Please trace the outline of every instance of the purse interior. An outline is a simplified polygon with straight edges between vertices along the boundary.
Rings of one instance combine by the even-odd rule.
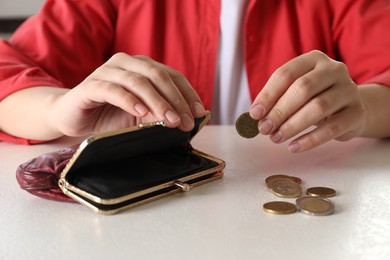
[[[71,167],[66,174],[66,179],[68,183],[94,196],[104,199],[113,199],[153,187],[157,185],[182,178],[200,172],[217,167],[219,163],[198,153],[194,153],[189,141],[196,133],[204,118],[196,119],[194,131],[184,132],[176,128],[169,128],[161,126],[156,126],[109,136],[92,141],[81,151]]]

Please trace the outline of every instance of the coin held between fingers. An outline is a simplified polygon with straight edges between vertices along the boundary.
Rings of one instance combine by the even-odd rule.
[[[258,120],[253,120],[255,119],[251,118],[248,112],[246,112],[239,116],[235,123],[236,129],[239,135],[245,138],[252,138],[258,135],[259,134],[258,125]]]

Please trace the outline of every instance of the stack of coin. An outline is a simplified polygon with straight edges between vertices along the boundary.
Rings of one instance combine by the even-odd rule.
[[[329,215],[333,213],[335,209],[333,202],[326,198],[336,196],[336,190],[326,187],[314,187],[307,189],[306,193],[308,196],[300,197],[302,193],[302,187],[301,189],[302,180],[298,177],[281,174],[278,174],[267,177],[265,181],[269,190],[279,197],[288,198],[296,198],[296,205],[288,202],[278,201],[274,201],[266,203],[263,206],[264,211],[274,214],[288,214],[293,213],[298,210],[303,213],[318,216]]]
[[[280,197],[287,198],[295,198],[299,197],[302,193],[302,189],[300,184],[302,183],[301,179],[298,178],[293,176],[281,175],[275,175],[268,177],[266,180],[267,187],[276,195]]]
[[[269,176],[266,180],[267,188],[276,195],[283,198],[298,198],[296,201],[296,205],[288,202],[276,201],[265,203],[263,206],[264,211],[274,214],[289,214],[299,210],[304,213],[311,215],[328,215],[334,213],[334,205],[330,200],[325,198],[336,196],[336,191],[333,189],[325,187],[314,187],[307,189],[306,193],[308,196],[304,197],[300,197],[302,194],[302,180],[298,177],[280,174]],[[253,138],[259,134],[258,125],[259,121],[252,119],[247,111],[238,117],[235,124],[236,129],[239,135],[245,138]]]

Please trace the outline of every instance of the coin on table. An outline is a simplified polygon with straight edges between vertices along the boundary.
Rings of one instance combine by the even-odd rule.
[[[301,185],[302,181],[300,178],[293,176],[291,176],[283,174],[274,174],[276,175],[272,175],[268,177],[267,177],[265,181],[269,189],[270,188],[271,188],[272,183],[275,179],[279,179],[282,178],[291,180],[296,183]]]
[[[335,210],[335,206],[334,206],[333,202],[328,199],[319,197],[301,197],[296,200],[297,208],[302,212],[306,214],[318,216],[328,215],[332,214]]]
[[[302,189],[300,185],[288,179],[279,178],[274,180],[271,187],[271,191],[278,196],[286,198],[294,198],[299,197],[302,193]]]
[[[334,189],[326,187],[310,187],[312,188],[308,188],[306,192],[307,195],[315,197],[332,197],[336,195],[336,191]]]
[[[268,202],[263,205],[263,210],[269,213],[276,214],[287,214],[294,213],[297,209],[296,205],[295,205],[292,203],[281,201],[271,201],[273,202]]]
[[[245,138],[252,138],[258,135],[259,134],[258,125],[258,120],[253,120],[255,119],[251,118],[248,112],[246,112],[239,116],[235,123],[236,129],[239,135]]]

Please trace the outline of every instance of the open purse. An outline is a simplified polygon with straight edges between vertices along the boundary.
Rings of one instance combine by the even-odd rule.
[[[112,214],[165,197],[178,192],[188,191],[192,188],[212,181],[222,177],[225,161],[195,149],[191,146],[190,141],[210,119],[210,113],[203,117],[195,119],[195,126],[192,131],[184,132],[176,128],[166,128],[164,122],[154,122],[103,134],[94,135],[83,141],[80,145],[63,164],[62,171],[57,174],[58,185],[64,194],[76,201],[85,205],[102,214]],[[28,170],[28,163],[20,166],[17,172],[17,178],[21,187],[32,193],[37,191],[30,187],[26,183],[32,175]]]

